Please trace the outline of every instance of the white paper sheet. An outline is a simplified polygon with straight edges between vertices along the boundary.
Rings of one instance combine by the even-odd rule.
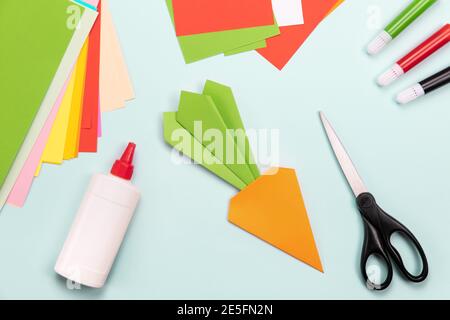
[[[272,0],[272,4],[277,22],[280,27],[286,26],[299,25],[304,24],[304,21],[302,5],[302,0]]]

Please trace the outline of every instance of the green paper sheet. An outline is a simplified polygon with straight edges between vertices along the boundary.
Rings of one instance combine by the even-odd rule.
[[[167,143],[194,161],[240,190],[245,188],[246,184],[241,180],[227,167],[216,158],[185,129],[176,121],[176,112],[168,112],[164,114],[164,138]],[[183,141],[180,141],[180,134],[183,138]]]
[[[213,56],[237,49],[256,42],[262,40],[278,35],[280,31],[277,25],[273,25],[269,26],[266,26],[242,29],[209,33],[178,37],[179,44],[183,53],[186,63],[191,63]],[[166,0],[170,15],[173,23],[174,16],[173,11],[172,0]]]
[[[67,27],[68,16],[67,11],[69,5],[78,6],[83,13],[83,8],[69,1],[37,0],[0,0],[0,39],[1,43],[0,56],[0,68],[1,72],[0,83],[1,102],[0,113],[0,186],[2,186],[44,98],[75,30]]]
[[[62,52],[60,60],[47,90],[41,103],[37,108],[38,110],[27,133],[26,133],[22,144],[6,177],[0,190],[0,209],[2,208],[17,180],[54,106],[75,63],[83,45],[98,15],[96,11],[82,7],[74,2],[64,0],[65,6],[64,12],[58,11],[54,12],[54,5],[42,17],[38,15],[33,15],[32,19],[36,19],[26,32],[39,38],[45,38],[41,41],[40,46],[33,46],[35,40],[30,40],[31,48],[36,49],[40,48],[48,53],[46,47],[41,45],[50,40],[46,40],[49,35],[35,35],[33,31],[37,24],[53,25],[54,14],[58,16],[63,15],[65,16],[63,28],[73,29],[73,34],[66,48],[60,48]],[[26,87],[34,85],[28,81],[26,76],[23,80],[25,85],[23,89],[19,94],[25,94],[29,91],[33,91],[34,88]],[[52,55],[41,54],[38,49],[37,55],[43,60],[34,60],[35,63],[45,63]],[[21,1],[22,9],[32,8],[31,3],[36,4],[38,2],[33,0]],[[52,0],[43,0],[38,3],[43,4],[49,2],[54,4],[58,1]],[[21,54],[24,58],[28,58],[29,54],[22,52]],[[26,111],[25,106],[19,106],[19,110]],[[57,34],[59,31],[52,28],[50,31]],[[24,34],[21,40],[29,40]],[[36,66],[32,65],[30,70],[35,70]],[[15,109],[12,113],[18,115]],[[19,9],[19,16],[23,14]],[[10,12],[8,11],[10,15],[17,16]],[[3,9],[0,5],[0,13]],[[58,38],[52,40],[54,43]],[[4,119],[2,115],[0,122]],[[58,0],[60,4],[63,0]],[[26,46],[26,50],[31,49]],[[28,76],[29,72],[24,75]],[[22,20],[18,19],[18,23]],[[55,8],[60,8],[59,5]]]
[[[267,47],[267,37],[266,39],[257,41],[258,42],[250,43],[242,47],[231,50],[224,53],[225,56],[229,56],[255,50]],[[278,24],[277,20],[276,22],[276,17],[274,17],[274,20],[276,24],[277,26]]]
[[[250,147],[247,135],[245,133],[245,128],[237,105],[231,88],[227,86],[208,80],[205,85],[203,92],[203,94],[211,97],[214,102],[216,107],[219,112],[221,117],[227,128],[239,131],[243,133],[244,141],[237,141],[239,140],[237,136],[235,136],[235,142],[239,148],[241,153],[245,155],[245,161],[252,173],[254,179],[256,179],[260,176],[260,172],[254,160]]]
[[[237,176],[248,185],[255,180],[249,167],[245,162],[245,155],[240,151],[235,142],[234,136],[227,130],[227,127],[211,97],[200,94],[182,91],[176,120],[213,154],[217,158],[223,163]],[[195,127],[196,122],[201,122],[201,129]],[[221,144],[214,140],[220,138]],[[207,137],[207,133],[211,133],[211,137]],[[214,148],[219,146],[219,150]]]
[[[267,44],[266,40],[262,40],[257,42],[246,45],[242,47],[231,50],[224,53],[225,56],[229,56],[247,52],[257,50],[257,49],[261,49],[267,47]]]

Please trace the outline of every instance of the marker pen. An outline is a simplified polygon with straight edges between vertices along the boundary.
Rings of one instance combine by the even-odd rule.
[[[399,60],[388,70],[380,76],[377,81],[380,86],[386,86],[388,85],[413,68],[426,59],[449,42],[450,38],[450,24],[447,24],[440,29],[408,54]]]
[[[393,21],[389,23],[383,31],[377,35],[377,37],[367,46],[367,51],[370,55],[374,55],[381,51],[385,46],[395,38],[430,7],[438,0],[414,0],[411,4],[402,11]]]
[[[431,76],[398,94],[396,99],[399,104],[405,104],[410,102],[437,89],[442,87],[450,83],[450,66],[443,70]]]

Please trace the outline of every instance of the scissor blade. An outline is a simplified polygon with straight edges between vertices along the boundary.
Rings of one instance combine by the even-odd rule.
[[[330,143],[338,161],[345,176],[352,190],[357,198],[360,194],[368,192],[363,182],[354,166],[352,161],[330,123],[325,116],[323,112],[320,113],[321,120],[327,134]]]

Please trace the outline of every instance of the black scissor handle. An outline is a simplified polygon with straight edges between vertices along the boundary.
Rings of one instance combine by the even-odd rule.
[[[375,290],[383,290],[387,288],[390,284],[392,280],[393,276],[393,270],[391,262],[388,256],[386,251],[385,251],[378,233],[374,226],[368,221],[364,219],[364,226],[365,230],[364,237],[364,241],[361,256],[361,262],[360,266],[362,275],[368,289]],[[369,259],[373,254],[383,259],[387,267],[387,275],[384,281],[380,284],[372,282],[369,278],[367,271],[367,263]]]
[[[365,271],[365,265],[371,254],[379,254],[386,262],[388,266],[388,276],[385,282],[392,277],[390,263],[387,253],[389,254],[400,271],[407,279],[413,282],[421,282],[425,280],[428,274],[428,264],[426,256],[423,249],[418,241],[409,229],[381,209],[377,204],[375,199],[371,193],[363,193],[357,197],[357,202],[359,210],[362,215],[365,225],[365,242],[363,248],[361,266],[364,262],[364,271],[363,275],[367,278]],[[422,272],[418,275],[412,275],[406,268],[399,252],[391,243],[391,236],[397,232],[406,237],[414,246],[419,254],[422,261]],[[380,290],[386,289],[389,283],[379,285],[380,289],[374,288]]]

